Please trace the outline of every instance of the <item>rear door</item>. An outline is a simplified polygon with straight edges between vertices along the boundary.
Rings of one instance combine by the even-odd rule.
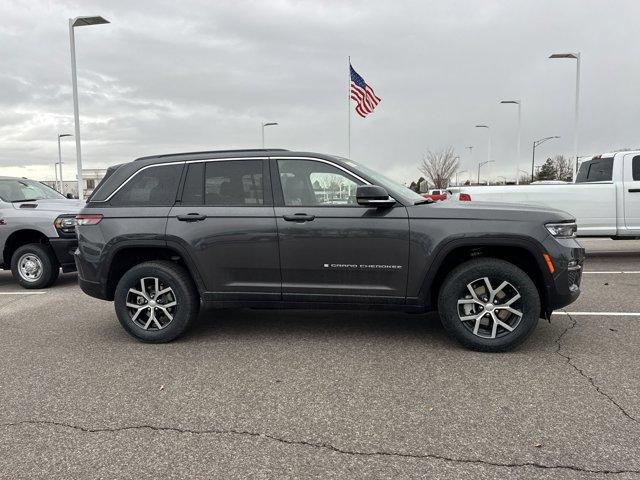
[[[277,235],[268,169],[268,160],[259,158],[200,161],[188,163],[179,203],[170,212],[167,227],[167,240],[180,245],[190,256],[204,282],[208,300],[281,300],[281,285]]]
[[[272,160],[271,167],[276,205],[275,210],[279,236],[283,296],[283,300],[343,303],[403,303],[405,299],[409,248],[409,228],[406,208],[398,203],[394,208],[380,209],[358,205],[356,201],[356,188],[365,182],[347,170],[327,160],[283,158]]]
[[[640,230],[640,155],[625,155],[623,168],[624,170],[623,176],[624,176],[623,184],[624,194],[624,210],[625,224],[628,229],[636,230]]]

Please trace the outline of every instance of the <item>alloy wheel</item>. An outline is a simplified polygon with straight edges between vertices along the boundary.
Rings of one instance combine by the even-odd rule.
[[[457,308],[459,319],[474,335],[483,338],[493,339],[507,335],[514,331],[522,319],[522,297],[516,288],[506,280],[502,281],[481,277],[467,284],[464,292],[462,292],[463,297],[458,299]],[[492,285],[498,285],[495,289]]]
[[[178,305],[174,290],[169,286],[164,286],[157,277],[145,277],[140,279],[140,288],[130,288],[127,293],[126,303],[133,322],[144,330],[160,330],[168,326],[172,321],[175,315]]]

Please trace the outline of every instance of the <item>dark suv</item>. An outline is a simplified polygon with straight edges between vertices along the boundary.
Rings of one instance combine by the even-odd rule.
[[[77,218],[79,246],[76,255],[80,286],[90,296],[113,301],[119,321],[130,334],[144,342],[167,342],[181,335],[197,317],[200,306],[272,308],[389,309],[416,312],[438,310],[446,330],[466,346],[484,351],[504,351],[528,338],[541,316],[549,319],[551,312],[572,302],[578,297],[584,251],[575,239],[575,220],[564,212],[531,206],[449,201],[435,203],[351,160],[328,155],[280,150],[247,150],[188,153],[146,157],[111,168]]]

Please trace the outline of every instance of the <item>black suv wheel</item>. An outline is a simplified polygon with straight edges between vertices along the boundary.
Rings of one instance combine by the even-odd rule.
[[[197,316],[199,304],[198,292],[185,269],[175,263],[167,261],[151,261],[134,266],[122,276],[116,288],[114,301],[116,313],[121,324],[132,336],[143,342],[160,343],[172,341],[184,333]]]
[[[46,288],[50,286],[55,282],[59,275],[59,266],[53,251],[48,245],[34,243],[18,247],[11,258],[11,269],[14,279],[23,287],[29,289],[35,289]]]
[[[503,260],[492,258],[482,258],[465,262],[454,269],[446,278],[439,292],[438,307],[444,328],[464,346],[481,351],[503,351],[508,350],[523,342],[533,331],[538,322],[540,310],[540,300],[538,290],[529,276],[517,266]]]

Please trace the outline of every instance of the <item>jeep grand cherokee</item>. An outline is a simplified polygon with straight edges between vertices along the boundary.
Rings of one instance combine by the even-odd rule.
[[[448,201],[435,203],[351,160],[323,154],[277,150],[241,150],[175,154],[147,157],[113,167],[77,217],[79,246],[75,256],[81,288],[90,296],[113,301],[119,322],[133,337],[146,342],[165,342],[177,338],[196,319],[200,306],[273,308],[388,309],[418,312],[438,310],[445,329],[465,346],[484,351],[502,351],[519,344],[532,333],[540,317],[550,318],[551,312],[578,298],[584,251],[575,239],[575,219],[561,211],[522,205]]]

